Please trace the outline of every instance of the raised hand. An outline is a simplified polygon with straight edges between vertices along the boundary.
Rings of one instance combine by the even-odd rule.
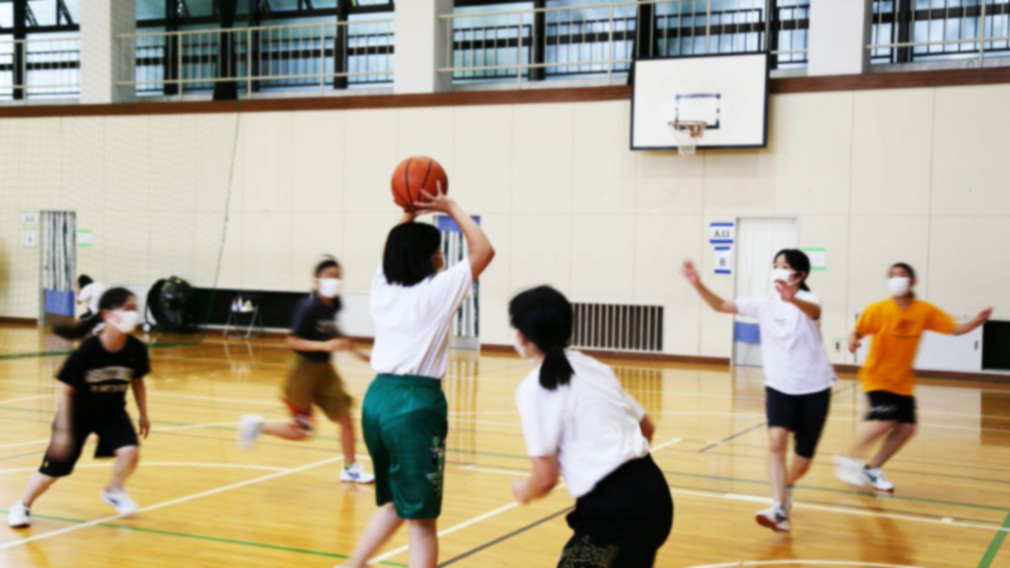
[[[980,322],[984,323],[988,321],[991,317],[995,309],[991,307],[984,310],[978,314],[977,318]]]
[[[442,189],[440,180],[437,184],[436,194],[434,196],[422,188],[422,196],[428,201],[415,202],[414,206],[417,214],[431,213],[438,212],[446,214],[451,214],[451,210],[455,203],[445,195]]]
[[[795,298],[796,294],[796,290],[795,290],[785,282],[781,280],[777,280],[775,283],[775,287],[784,302],[791,303]]]
[[[700,277],[695,267],[691,261],[685,261],[682,266],[682,273],[684,276],[692,286],[697,286],[700,282]]]

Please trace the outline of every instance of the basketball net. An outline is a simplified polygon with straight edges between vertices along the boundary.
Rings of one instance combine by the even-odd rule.
[[[699,121],[672,121],[668,123],[673,130],[674,136],[677,142],[678,153],[682,156],[691,156],[695,155],[697,146],[704,134],[707,123]]]

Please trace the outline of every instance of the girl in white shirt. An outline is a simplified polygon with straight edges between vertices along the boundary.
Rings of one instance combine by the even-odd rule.
[[[650,456],[649,445],[654,429],[643,408],[623,390],[611,368],[579,352],[566,349],[572,334],[573,308],[566,298],[553,288],[543,286],[518,294],[509,304],[511,322],[517,331],[516,351],[525,359],[537,362],[538,366],[519,386],[516,397],[528,453],[534,462],[531,477],[513,482],[513,492],[521,504],[545,496],[558,482],[560,472],[577,504],[566,520],[575,533],[562,550],[558,566],[568,568],[603,566],[610,568],[653,568],[656,554],[668,537],[673,523],[673,502],[665,478]]]
[[[370,294],[370,309],[376,329],[371,361],[378,376],[371,384],[362,405],[362,430],[374,467],[377,509],[356,548],[348,565],[364,568],[369,558],[405,521],[409,529],[409,568],[435,568],[438,554],[437,521],[442,505],[445,445],[448,428],[448,410],[440,382],[446,372],[451,319],[470,292],[473,283],[493,260],[494,250],[480,227],[455,202],[445,196],[439,188],[436,196],[423,192],[426,202],[417,203],[389,233],[382,265],[374,277]],[[441,233],[432,225],[413,222],[416,214],[439,212],[450,215],[462,231],[469,247],[467,260],[442,273],[445,263],[441,247]]]
[[[809,469],[828,415],[832,383],[837,379],[823,346],[818,322],[821,314],[820,298],[810,292],[806,282],[810,272],[810,261],[806,254],[796,249],[785,249],[775,255],[772,274],[776,294],[764,297],[727,301],[710,291],[702,282],[692,263],[684,262],[684,275],[710,307],[721,313],[736,314],[759,320],[764,373],[766,377],[766,407],[769,441],[770,480],[773,497],[772,507],[757,513],[755,518],[758,523],[777,532],[789,532],[789,516],[792,504],[792,487]],[[789,431],[795,434],[794,460],[787,471],[786,458]]]

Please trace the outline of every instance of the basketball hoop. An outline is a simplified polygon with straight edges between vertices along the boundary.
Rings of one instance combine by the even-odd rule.
[[[704,135],[708,123],[701,121],[672,121],[667,124],[673,129],[674,136],[677,142],[678,153],[682,156],[691,156],[695,154],[698,143]]]

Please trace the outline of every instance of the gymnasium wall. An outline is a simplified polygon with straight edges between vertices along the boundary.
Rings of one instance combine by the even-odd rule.
[[[733,319],[710,312],[679,276],[679,263],[687,257],[701,262],[710,285],[721,294],[732,295],[733,277],[712,275],[712,253],[707,241],[707,223],[746,217],[798,217],[802,246],[827,248],[828,270],[814,274],[810,284],[825,302],[824,336],[835,362],[851,362],[833,343],[844,336],[856,311],[884,295],[885,268],[894,261],[905,260],[920,270],[919,295],[961,316],[995,304],[998,317],[1010,318],[1010,254],[1010,193],[1005,172],[1010,144],[1010,85],[774,95],[771,102],[770,147],[764,151],[711,151],[694,158],[628,151],[628,101],[581,103],[259,113],[242,114],[219,285],[226,288],[297,290],[308,287],[310,266],[324,252],[336,254],[345,265],[348,296],[360,306],[379,260],[383,237],[397,217],[388,191],[389,175],[399,158],[423,153],[440,159],[451,175],[451,192],[470,213],[480,215],[499,255],[482,280],[482,341],[511,344],[505,309],[511,294],[531,285],[548,282],[578,301],[658,303],[666,306],[666,353],[729,357]],[[118,176],[138,165],[110,158],[127,149],[114,147],[116,135],[154,130],[165,121],[225,120],[218,116],[25,119],[20,128],[47,129],[61,141],[64,156],[104,150],[105,168],[83,186],[98,192],[104,176]],[[103,231],[122,221],[116,213],[95,208],[86,195],[76,194],[76,204],[95,229],[95,246],[81,255],[82,268],[87,271],[90,255],[120,255],[125,263],[140,263],[149,277],[175,271],[158,252],[159,233],[114,244],[103,240]],[[166,163],[150,174],[149,200],[186,188],[187,157],[178,157],[170,166],[181,168],[179,184],[164,183],[173,170]],[[5,270],[38,270],[10,229],[5,227],[0,255]],[[6,303],[0,315],[34,316],[35,307]],[[368,331],[359,309],[349,332]],[[14,219],[19,209],[4,202],[3,219]],[[219,212],[194,205],[193,214],[213,217]],[[65,158],[61,178],[77,175]],[[189,160],[198,160],[205,149],[195,148]]]

